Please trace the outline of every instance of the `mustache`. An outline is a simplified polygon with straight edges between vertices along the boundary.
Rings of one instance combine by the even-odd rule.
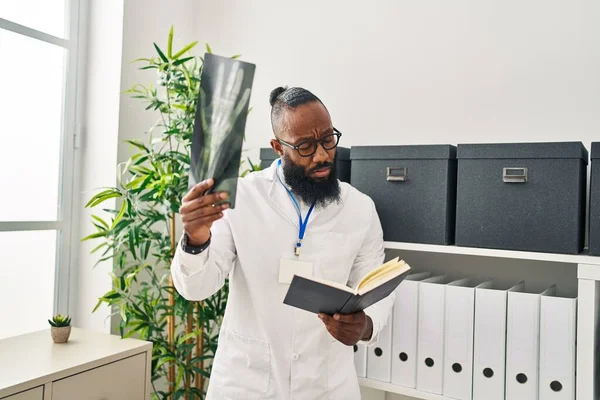
[[[317,172],[319,170],[329,167],[329,168],[333,167],[333,163],[329,162],[324,162],[317,165],[310,170],[309,173]]]

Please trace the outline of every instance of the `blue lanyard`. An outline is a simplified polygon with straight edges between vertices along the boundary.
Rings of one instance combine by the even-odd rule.
[[[287,192],[294,204],[296,208],[298,214],[299,222],[299,233],[298,238],[295,249],[295,255],[298,256],[300,255],[300,250],[302,243],[306,230],[310,216],[314,208],[315,202],[311,205],[304,220],[302,218],[301,214],[301,210],[298,202],[295,198],[293,194],[283,183],[277,170],[277,176],[280,182]],[[278,162],[278,169],[281,164],[281,158]]]

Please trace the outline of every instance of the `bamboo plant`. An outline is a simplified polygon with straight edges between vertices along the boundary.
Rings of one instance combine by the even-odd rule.
[[[146,111],[158,113],[158,121],[148,131],[144,140],[127,140],[135,152],[122,167],[116,187],[108,188],[94,195],[85,207],[98,207],[108,199],[117,198],[117,209],[103,208],[109,218],[92,215],[93,223],[97,231],[81,240],[101,240],[91,252],[102,254],[98,262],[113,260],[112,289],[100,298],[94,311],[102,304],[108,304],[120,318],[119,332],[122,337],[136,337],[153,342],[152,379],[154,399],[204,399],[207,381],[210,376],[210,362],[216,351],[220,324],[224,313],[228,292],[228,284],[211,298],[199,303],[187,301],[174,290],[170,274],[170,266],[178,240],[175,224],[181,200],[188,190],[191,142],[200,85],[203,58],[189,53],[198,43],[190,43],[177,51],[173,47],[173,30],[171,26],[165,50],[154,43],[156,55],[134,61],[144,64],[140,68],[144,70],[155,70],[158,75],[157,85],[135,85],[126,93],[146,103]],[[259,168],[248,159],[243,161],[242,175]]]

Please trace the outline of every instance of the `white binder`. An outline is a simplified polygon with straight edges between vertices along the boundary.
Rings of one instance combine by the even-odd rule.
[[[445,317],[444,332],[445,338],[442,394],[446,397],[462,400],[471,400],[472,396],[474,316],[475,304],[475,288],[488,288],[492,286],[492,280],[472,277],[452,282],[446,286],[445,297]]]
[[[526,290],[508,292],[507,337],[506,388],[506,399],[537,400],[539,391],[539,344],[540,322],[540,310],[541,296],[554,295],[556,287],[553,285],[543,292]]]
[[[525,283],[521,281],[513,286],[496,284],[489,288],[475,288],[475,301],[473,353],[473,400],[505,400],[506,337],[507,307],[508,292],[515,291],[522,291]]]
[[[367,347],[363,344],[355,344],[354,347],[354,362],[357,376],[362,378],[366,378],[367,366]]]
[[[396,293],[393,316],[392,341],[392,356],[391,383],[407,387],[416,388],[417,353],[418,323],[418,311],[419,285],[420,281],[430,277],[432,273],[426,272],[421,272],[408,275],[396,290]]]
[[[393,310],[384,328],[380,331],[377,343],[371,347],[367,347],[367,378],[389,383],[391,379],[391,363],[392,341],[392,328]]]
[[[540,361],[539,400],[575,400],[576,335],[576,320],[577,298],[541,296],[540,323]]]
[[[449,281],[445,274],[423,280],[419,285],[418,340],[417,351],[418,355],[417,368],[417,389],[421,391],[438,394],[442,394],[443,384],[444,329],[444,318],[445,286]]]

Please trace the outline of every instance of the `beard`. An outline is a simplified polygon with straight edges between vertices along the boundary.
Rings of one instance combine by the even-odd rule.
[[[336,162],[331,163],[327,162],[319,164],[309,171],[305,171],[304,167],[297,165],[286,155],[284,155],[283,172],[286,183],[290,186],[293,193],[301,198],[304,203],[310,205],[315,203],[315,208],[323,208],[333,202],[340,203],[341,191],[336,174]],[[330,173],[327,177],[320,180],[316,180],[308,176],[308,175],[316,170],[325,167],[331,167]]]

